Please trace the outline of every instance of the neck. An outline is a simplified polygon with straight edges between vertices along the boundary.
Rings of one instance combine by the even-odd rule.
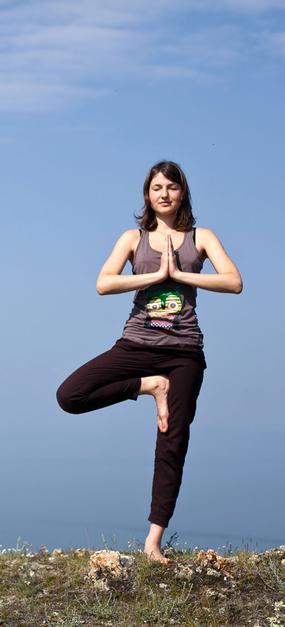
[[[168,216],[170,217],[168,218],[163,218],[163,219],[156,216],[157,222],[157,228],[156,230],[161,232],[164,233],[165,233],[170,230],[174,230],[173,227],[175,217]]]

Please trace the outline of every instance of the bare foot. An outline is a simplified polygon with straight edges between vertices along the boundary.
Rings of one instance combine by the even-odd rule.
[[[166,432],[168,428],[168,419],[169,413],[167,401],[167,397],[170,385],[168,377],[161,375],[153,375],[155,376],[143,377],[141,380],[141,386],[139,394],[150,394],[155,398],[157,407],[157,416],[158,426],[161,432]]]
[[[168,563],[173,561],[169,558],[164,557],[161,552],[160,549],[159,545],[154,543],[153,541],[146,539],[145,543],[144,552],[148,555],[149,559],[159,561],[162,563]]]

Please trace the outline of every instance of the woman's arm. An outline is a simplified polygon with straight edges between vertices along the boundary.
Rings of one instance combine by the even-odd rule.
[[[124,268],[132,250],[134,238],[134,230],[130,229],[123,233],[116,242],[110,255],[104,264],[99,273],[96,284],[96,289],[99,295],[103,295],[121,293],[139,289],[144,289],[156,283],[159,283],[162,279],[160,272],[156,272],[136,275],[126,275],[120,276]]]
[[[219,239],[211,229],[203,228],[199,228],[199,241],[204,249],[217,274],[207,274],[182,272],[178,268],[175,272],[175,280],[179,282],[195,286],[203,289],[220,292],[227,292],[239,294],[243,288],[243,284],[241,276],[236,266],[227,253]]]

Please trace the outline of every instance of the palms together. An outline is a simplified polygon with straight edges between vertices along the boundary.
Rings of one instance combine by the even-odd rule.
[[[160,270],[164,278],[172,277],[173,279],[178,278],[179,271],[177,264],[176,257],[171,237],[171,234],[167,234],[165,240],[165,246],[161,258],[161,265]]]

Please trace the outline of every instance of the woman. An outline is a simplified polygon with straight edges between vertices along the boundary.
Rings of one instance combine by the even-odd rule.
[[[162,161],[152,167],[144,183],[144,208],[141,216],[135,216],[141,228],[127,230],[119,238],[98,276],[96,288],[100,295],[113,294],[135,290],[134,306],[124,327],[122,335],[111,348],[80,367],[64,381],[57,391],[57,401],[65,411],[77,414],[98,409],[129,399],[135,400],[142,394],[152,395],[156,401],[158,426],[156,444],[149,533],[145,542],[144,551],[152,559],[165,562],[171,561],[161,554],[161,538],[173,514],[181,483],[184,463],[190,435],[190,427],[195,415],[197,400],[207,366],[203,350],[203,337],[195,312],[197,287],[211,291],[241,293],[243,285],[239,271],[212,230],[205,228],[192,228],[196,221],[192,213],[191,196],[185,175],[179,165],[170,161]],[[217,274],[199,274],[206,258],[212,263]],[[133,276],[120,275],[128,259],[131,263]]]

